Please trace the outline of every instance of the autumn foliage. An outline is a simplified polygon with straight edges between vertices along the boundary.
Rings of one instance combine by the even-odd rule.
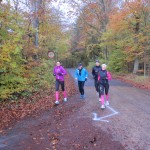
[[[51,73],[55,62],[55,60],[48,60],[47,54],[48,50],[58,51],[56,52],[59,53],[59,57],[61,57],[62,53],[66,51],[67,47],[67,43],[66,41],[67,37],[67,33],[63,32],[60,17],[55,9],[50,7],[51,1],[42,1],[39,8],[35,8],[35,1],[30,1],[26,4],[20,2],[16,3],[13,0],[11,4],[9,1],[0,4],[0,100],[10,99],[8,100],[17,99],[18,96],[27,95],[30,93],[40,90],[40,88],[45,89],[50,88],[54,80]]]
[[[79,9],[80,14],[76,22],[73,39],[72,49],[76,50],[76,49],[80,50],[80,48],[84,49],[87,55],[91,61],[94,61],[96,58],[101,60],[101,62],[109,64],[109,69],[114,72],[130,72],[137,73],[139,69],[143,69],[144,75],[150,75],[150,48],[149,44],[150,38],[150,24],[149,19],[150,15],[149,10],[150,12],[150,2],[147,0],[138,0],[114,1],[106,0],[94,1],[84,0],[83,3],[83,8]],[[97,54],[97,47],[99,47],[99,54]],[[95,46],[96,48],[91,49]]]

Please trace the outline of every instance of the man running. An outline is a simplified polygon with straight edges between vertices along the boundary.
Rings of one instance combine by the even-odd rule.
[[[101,101],[100,97],[101,97],[99,90],[99,86],[98,77],[98,73],[101,69],[100,63],[99,60],[96,60],[95,64],[97,64],[93,67],[92,72],[92,74],[94,79],[94,83],[96,91],[99,93],[99,101]]]
[[[56,92],[55,93],[56,99],[55,104],[57,104],[58,106],[59,102],[59,87],[61,84],[61,88],[63,92],[64,96],[64,101],[66,102],[67,101],[67,97],[65,89],[64,77],[67,73],[65,69],[61,66],[60,62],[57,62],[55,68],[54,66],[53,75],[54,75],[56,79],[55,86]]]
[[[83,67],[81,63],[80,64],[79,62],[78,67],[76,70],[75,75],[75,79],[78,80],[78,84],[80,95],[81,93],[80,98],[83,99],[85,98],[84,91],[84,85],[86,80],[87,82],[88,73],[86,69],[84,68]]]

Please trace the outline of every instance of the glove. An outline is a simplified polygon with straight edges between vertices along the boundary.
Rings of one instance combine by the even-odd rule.
[[[87,78],[85,78],[85,81],[87,81]]]

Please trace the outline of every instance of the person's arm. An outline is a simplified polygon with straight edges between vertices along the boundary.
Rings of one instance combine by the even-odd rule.
[[[111,76],[110,72],[107,71],[107,78],[108,80],[112,80],[112,76]]]
[[[99,70],[98,75],[98,80],[99,82],[101,78],[100,75],[100,71],[102,70]]]
[[[53,71],[53,75],[56,76],[55,67],[54,67]]]
[[[67,73],[67,72],[62,66],[61,69],[61,73],[62,75],[66,75]]]
[[[87,81],[88,73],[86,69],[85,70],[85,81]]]
[[[95,70],[93,66],[92,71],[93,78],[95,75]]]
[[[77,70],[76,68],[75,74],[75,78],[77,81],[78,77]]]

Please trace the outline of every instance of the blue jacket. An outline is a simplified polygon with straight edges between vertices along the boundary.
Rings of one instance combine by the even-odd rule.
[[[88,73],[86,69],[84,68],[82,68],[81,73],[80,75],[79,69],[76,69],[75,76],[75,78],[79,79],[77,80],[80,81],[85,81],[85,77],[86,79],[88,77]]]

